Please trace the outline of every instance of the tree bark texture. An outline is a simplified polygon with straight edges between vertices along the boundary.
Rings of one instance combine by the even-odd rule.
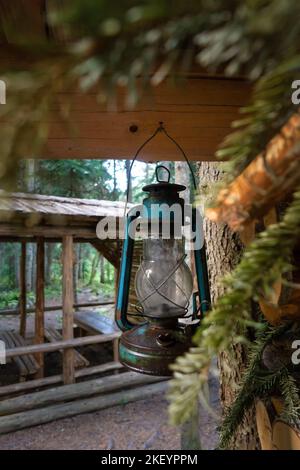
[[[214,304],[218,297],[224,293],[224,287],[219,283],[224,275],[232,270],[238,263],[241,257],[243,246],[238,235],[230,231],[228,227],[223,223],[217,224],[204,217],[203,226],[207,252],[207,259],[209,274],[212,303]],[[218,361],[220,373],[220,400],[224,411],[229,408],[233,402],[236,395],[237,386],[240,382],[246,362],[247,356],[244,347],[238,345],[233,347],[233,353],[223,352],[219,355]],[[219,181],[224,174],[221,163],[213,163],[201,162],[198,167],[200,196],[200,204],[204,207],[208,206],[213,196],[215,183]],[[259,444],[255,418],[255,411],[253,407],[246,415],[243,423],[240,427],[236,435],[232,444],[232,449],[254,449],[258,448]]]

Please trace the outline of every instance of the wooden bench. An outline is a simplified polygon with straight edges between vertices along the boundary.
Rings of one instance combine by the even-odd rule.
[[[61,341],[63,338],[61,334],[55,328],[51,327],[46,327],[45,330],[44,335],[46,339],[50,342],[54,342]],[[76,350],[74,348],[74,363],[75,369],[83,368],[89,366],[89,361],[84,357]],[[63,353],[63,350],[60,350],[61,353]]]
[[[80,329],[84,330],[90,334],[106,334],[119,333],[120,336],[121,333],[116,324],[113,320],[96,312],[88,311],[81,311],[74,314],[74,321]],[[113,353],[114,361],[118,362],[119,358],[118,351],[118,338],[113,341]]]
[[[12,361],[17,365],[20,373],[20,382],[24,382],[26,380],[27,376],[31,376],[35,374],[39,370],[39,366],[37,362],[32,354],[28,355],[12,357]],[[13,348],[26,346],[26,343],[23,337],[17,333],[13,331],[0,331],[0,338],[5,344],[8,349],[13,349]]]

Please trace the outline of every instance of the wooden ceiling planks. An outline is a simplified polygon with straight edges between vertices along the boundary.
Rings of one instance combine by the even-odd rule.
[[[131,159],[139,147],[156,129],[161,120],[168,132],[184,149],[190,160],[214,160],[214,153],[225,137],[230,133],[232,121],[238,118],[239,107],[247,104],[251,93],[251,88],[248,82],[241,79],[231,80],[223,78],[208,78],[204,76],[193,77],[182,79],[177,84],[170,78],[158,86],[145,91],[134,110],[128,110],[124,104],[125,98],[125,91],[121,89],[118,97],[116,111],[108,111],[107,106],[97,103],[97,93],[82,94],[69,92],[68,97],[72,103],[71,110],[72,136],[65,123],[59,120],[58,103],[67,97],[57,96],[57,104],[53,106],[52,115],[49,120],[50,128],[50,135],[43,153],[43,158],[100,158]],[[182,160],[182,156],[171,142],[163,135],[158,135],[142,152],[138,159],[150,162],[161,160]],[[137,128],[136,133],[130,130],[134,124]]]
[[[0,24],[1,31],[0,42],[13,43],[17,40],[25,40],[29,42],[34,39],[46,38],[45,15],[45,0],[0,0]]]
[[[118,92],[116,111],[109,111],[106,105],[97,103],[97,95],[96,90],[86,94],[70,91],[57,96],[48,122],[50,131],[48,140],[41,154],[29,157],[57,159],[106,158],[131,159],[139,147],[153,132],[162,120],[170,135],[183,147],[189,159],[196,161],[212,161],[216,150],[223,140],[231,131],[231,123],[239,117],[238,111],[240,106],[248,104],[251,93],[251,87],[247,81],[241,78],[235,79],[227,79],[221,76],[209,77],[203,70],[195,69],[186,77],[180,77],[176,84],[173,78],[169,78],[156,87],[151,87],[143,91],[141,99],[133,111],[126,108],[126,90],[121,88]],[[49,3],[42,0],[0,0],[0,42],[4,38],[7,45],[7,51],[0,51],[1,55],[12,56],[11,62],[24,63],[26,68],[26,60],[10,49],[13,45],[14,33],[18,31],[18,37],[22,37],[29,41],[37,37],[47,38],[47,26],[45,22],[45,6],[61,5],[60,1],[56,0]],[[159,135],[143,151],[138,159],[150,162],[162,160],[182,160],[182,156],[171,142],[163,135]],[[70,116],[72,132],[59,117],[59,102],[70,100],[72,104]],[[61,36],[54,31],[50,31],[51,39],[61,41]],[[138,128],[134,133],[129,130],[133,124]]]

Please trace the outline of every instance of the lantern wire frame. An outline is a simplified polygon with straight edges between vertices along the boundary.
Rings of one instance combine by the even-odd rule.
[[[140,153],[147,144],[153,139],[154,139],[159,132],[163,132],[170,141],[176,146],[183,156],[189,168],[192,178],[194,189],[197,189],[196,179],[190,162],[188,159],[186,154],[180,145],[167,131],[162,121],[160,121],[158,126],[151,136],[138,148],[131,162],[129,170],[124,211],[124,220],[127,214],[127,210],[132,169],[135,162]],[[143,307],[142,302],[146,301],[150,297],[156,293],[174,305],[174,306],[182,308],[181,306],[177,304],[171,299],[164,295],[160,290],[165,284],[169,280],[184,261],[186,257],[185,253],[176,264],[166,278],[160,281],[159,285],[157,287],[150,276],[148,279],[153,289],[145,298],[139,301],[139,305],[134,305],[135,310],[139,313],[135,314],[131,313],[130,315],[136,317],[152,317],[146,314]],[[183,293],[187,300],[186,307],[183,308],[184,314],[181,318],[189,318],[194,316],[194,314],[187,315],[189,310],[190,302],[185,293],[173,278],[177,288]],[[166,169],[170,177],[170,171],[162,165],[157,165],[155,170],[157,181],[158,179],[158,166]],[[145,272],[143,265],[141,265],[144,272]],[[200,306],[198,310],[200,310]]]

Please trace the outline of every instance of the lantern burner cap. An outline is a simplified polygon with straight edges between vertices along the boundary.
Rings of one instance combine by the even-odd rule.
[[[178,193],[185,190],[186,186],[178,184],[175,184],[167,182],[157,182],[159,183],[154,183],[147,185],[143,187],[143,191],[151,193],[160,192],[169,192]]]

